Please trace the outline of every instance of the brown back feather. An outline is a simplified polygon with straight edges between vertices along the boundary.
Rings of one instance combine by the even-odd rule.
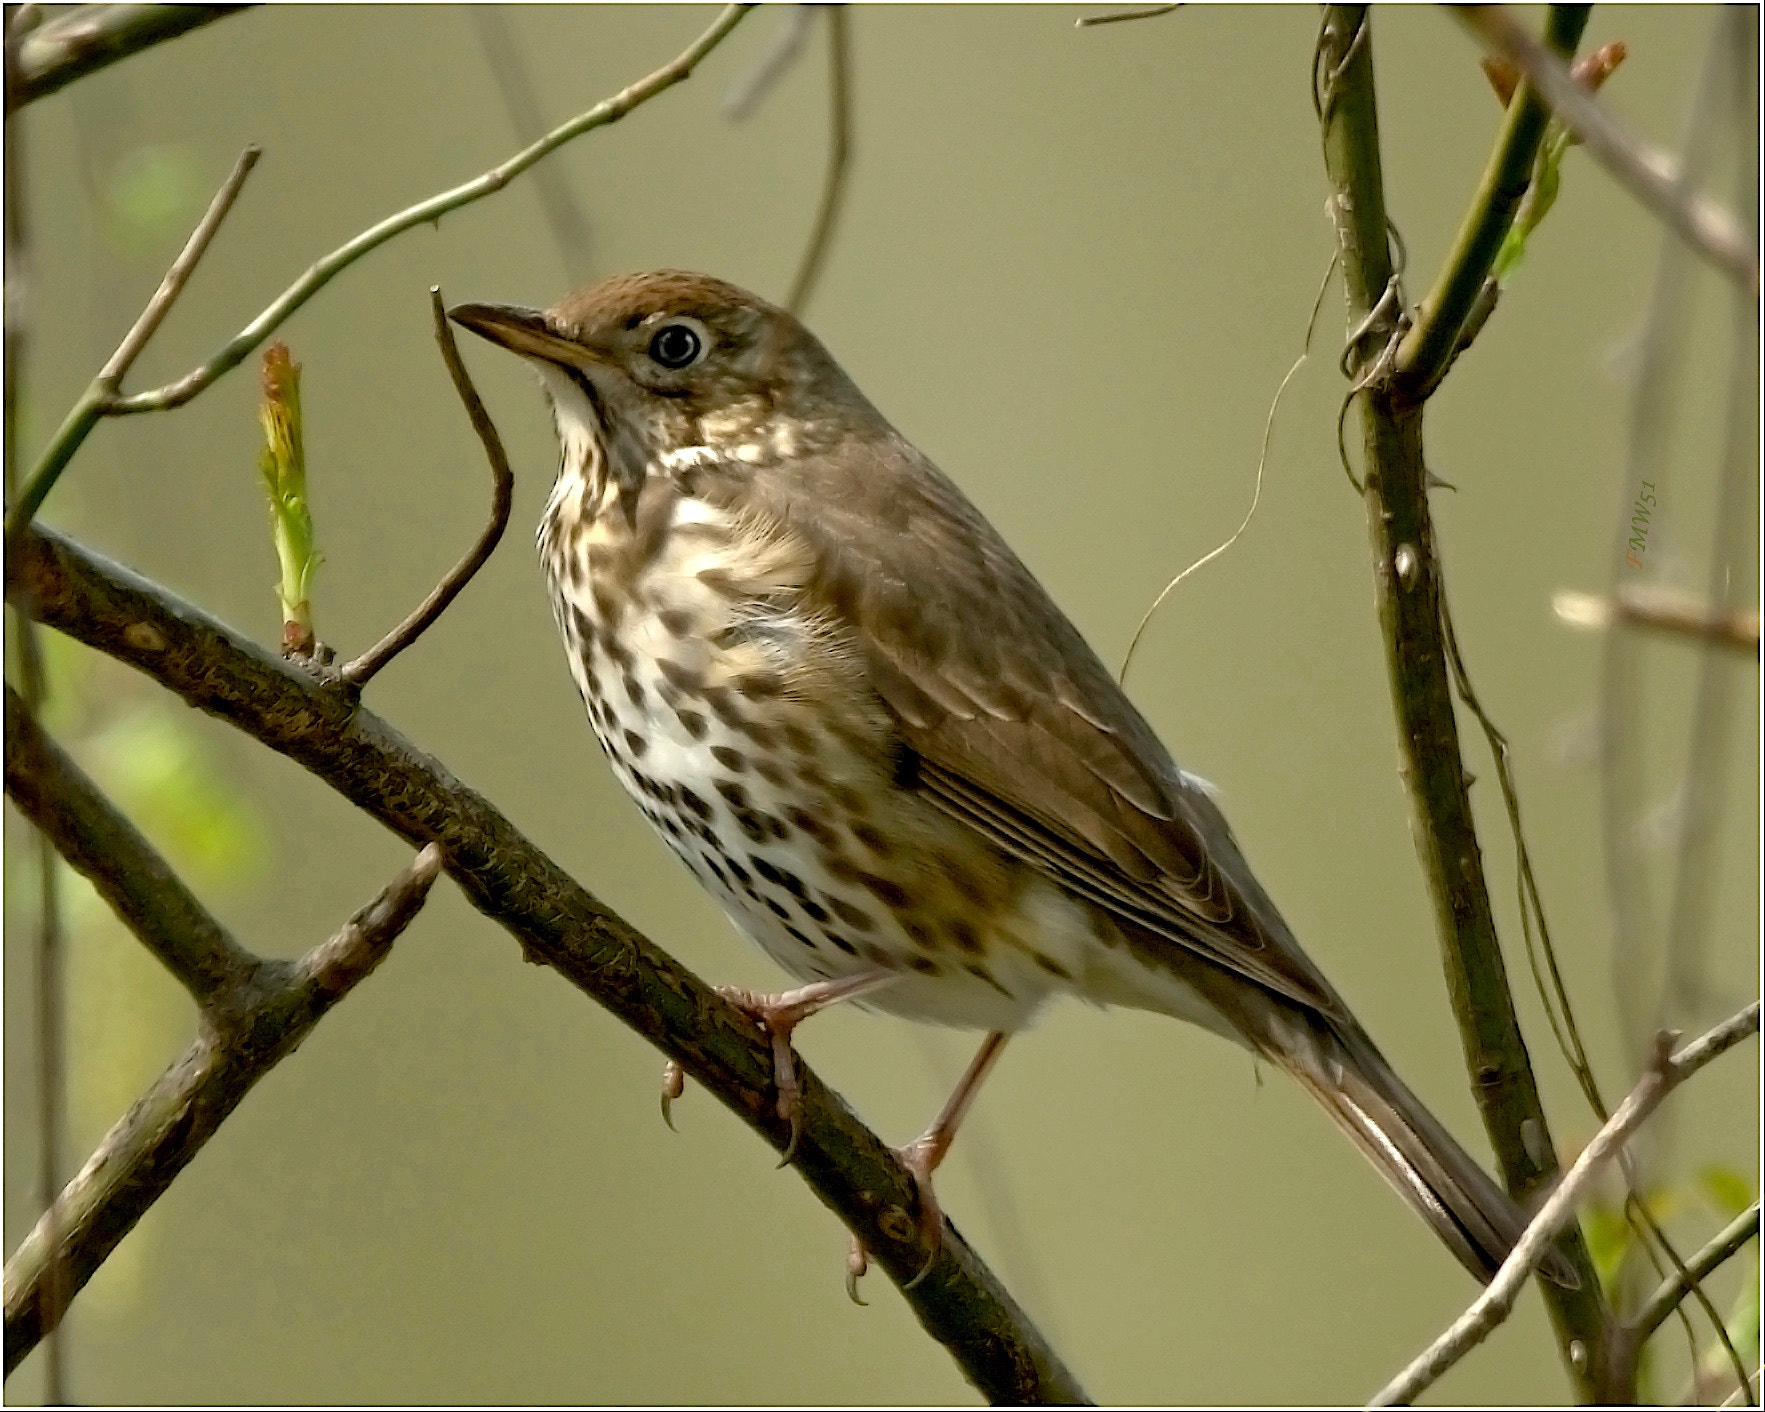
[[[1220,812],[1201,790],[1185,780],[1159,740],[1064,614],[971,502],[940,471],[873,413],[876,425],[856,427],[838,444],[758,473],[746,492],[811,545],[818,568],[809,590],[816,605],[848,629],[905,744],[924,761],[918,784],[937,805],[1070,891],[1220,965],[1333,1017],[1346,1012],[1251,874]]]

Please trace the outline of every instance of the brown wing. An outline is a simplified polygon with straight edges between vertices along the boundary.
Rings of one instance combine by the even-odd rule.
[[[877,435],[848,439],[834,454],[761,473],[747,491],[810,543],[820,569],[811,589],[824,611],[849,630],[866,660],[872,682],[918,760],[918,784],[937,805],[1070,890],[1173,946],[1209,958],[1283,995],[1334,1015],[1342,1004],[1296,942],[1245,863],[1220,812],[1199,788],[1188,781],[1072,624],[966,497],[907,442],[885,429]]]

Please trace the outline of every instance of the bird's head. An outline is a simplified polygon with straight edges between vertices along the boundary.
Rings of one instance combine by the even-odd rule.
[[[624,498],[633,497],[648,476],[671,473],[685,462],[708,456],[735,467],[800,455],[844,434],[854,414],[875,416],[826,351],[792,314],[732,285],[705,275],[665,271],[615,277],[573,294],[548,311],[493,304],[463,304],[449,311],[454,322],[528,359],[539,371],[553,403],[566,471],[609,483]]]

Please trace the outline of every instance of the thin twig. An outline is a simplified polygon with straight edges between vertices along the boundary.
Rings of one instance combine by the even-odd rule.
[[[42,23],[21,40],[18,73],[7,77],[5,107],[8,114],[108,65],[251,6],[240,4],[85,4]]]
[[[1621,587],[1613,599],[1571,591],[1558,592],[1551,601],[1554,614],[1568,626],[1588,630],[1603,630],[1615,624],[1647,628],[1703,642],[1755,658],[1760,654],[1761,622],[1758,610],[1714,610],[1697,597],[1660,585]]]
[[[1755,1002],[1677,1053],[1671,1051],[1671,1035],[1659,1036],[1656,1059],[1614,1115],[1591,1140],[1531,1222],[1487,1289],[1440,1337],[1371,1400],[1372,1407],[1408,1403],[1433,1384],[1507,1317],[1524,1284],[1559,1232],[1571,1222],[1581,1201],[1588,1195],[1604,1167],[1674,1088],[1732,1047],[1760,1030],[1760,1004]]]
[[[491,4],[478,4],[467,7],[488,65],[499,89],[515,140],[528,143],[546,130],[528,69],[508,21],[509,8]],[[545,220],[559,252],[568,280],[583,278],[590,266],[589,222],[573,194],[565,173],[550,164],[535,171],[534,187]]]
[[[204,1011],[222,1009],[226,998],[251,984],[258,964],[185,886],[160,855],[64,752],[45,735],[24,700],[9,685],[5,692],[5,786],[8,797],[77,872],[88,879],[102,898],[169,970]]]
[[[791,1139],[792,1126],[778,1118],[770,1044],[754,1024],[574,881],[484,800],[374,715],[175,596],[42,526],[32,526],[6,564],[8,597],[45,623],[146,673],[190,704],[218,716],[310,771],[411,843],[441,842],[449,871],[473,905],[511,932],[531,960],[544,961],[664,1052],[780,1152]],[[948,1219],[928,1274],[905,1296],[919,1320],[981,1392],[997,1402],[1084,1402],[1077,1380]],[[900,1286],[914,1280],[934,1252],[918,1222],[915,1181],[896,1155],[799,1059],[802,1116],[792,1166]]]
[[[98,376],[112,391],[116,388],[169,312],[237,198],[244,182],[261,156],[261,148],[249,144],[243,151],[183,249],[169,269],[155,293]]]
[[[506,529],[512,505],[513,477],[502,442],[460,358],[438,286],[430,290],[435,337],[455,389],[484,448],[493,479],[493,500],[490,518],[474,545],[409,616],[365,653],[342,667],[340,679],[357,693],[378,672],[433,624],[488,560]]]
[[[830,127],[828,159],[820,201],[810,238],[786,302],[787,309],[801,316],[817,283],[831,245],[846,192],[852,144],[852,78],[848,7],[842,4],[828,7],[826,14],[829,46],[829,113]]]
[[[765,95],[790,68],[800,52],[819,7],[808,4],[795,4],[786,9],[772,43],[748,72],[735,80],[727,90],[722,105],[725,116],[732,121],[739,121],[749,115]]]
[[[1485,43],[1516,65],[1565,127],[1581,139],[1589,152],[1642,203],[1663,219],[1692,247],[1757,300],[1761,291],[1758,250],[1729,212],[1682,184],[1672,158],[1653,149],[1623,129],[1591,93],[1573,81],[1566,67],[1509,14],[1503,5],[1462,7],[1455,12]]]
[[[1411,400],[1422,401],[1433,391],[1457,352],[1484,285],[1532,179],[1535,161],[1548,125],[1550,113],[1529,82],[1524,80],[1508,105],[1501,132],[1451,250],[1417,312],[1415,322],[1397,351],[1394,373],[1397,389]],[[1551,5],[1545,40],[1552,52],[1565,59],[1572,57],[1588,21],[1592,5]]]
[[[619,120],[643,103],[690,77],[697,66],[754,6],[745,3],[726,6],[711,26],[676,58],[565,123],[482,175],[398,211],[363,231],[314,264],[221,349],[189,373],[164,386],[120,399],[114,409],[119,415],[162,410],[183,405],[249,356],[279,325],[338,274],[387,241],[413,227],[435,222],[445,215],[495,193],[546,156],[576,137]]]
[[[37,1202],[55,1229],[54,1200],[60,1186],[65,1110],[65,1001],[59,867],[52,841],[40,830],[32,830],[37,877],[37,927],[33,938],[37,1112]],[[9,112],[4,127],[5,190],[4,381],[4,485],[8,503],[15,497],[31,292],[28,244],[25,114]],[[16,644],[19,682],[32,711],[41,709],[47,690],[39,627],[29,616],[13,611],[9,639]],[[64,1335],[56,1334],[45,1351],[43,1398],[48,1406],[68,1403],[68,1352]],[[5,83],[9,96],[17,86],[20,43],[32,18],[21,6],[6,14]],[[65,1272],[57,1261],[45,1272],[45,1301],[52,1309],[66,1308]]]
[[[1685,1271],[1666,1280],[1637,1313],[1631,1324],[1633,1336],[1640,1342],[1647,1339],[1677,1308],[1693,1287],[1760,1234],[1760,1203],[1756,1201],[1685,1262]]]
[[[1483,706],[1473,686],[1458,643],[1449,604],[1443,592],[1441,603],[1441,620],[1451,673],[1459,696],[1479,722],[1493,758],[1515,848],[1517,904],[1522,923],[1523,938],[1536,989],[1559,1047],[1589,1104],[1602,1123],[1610,1116],[1585,1048],[1551,935],[1522,821],[1510,742]]]
[[[235,202],[242,185],[261,155],[260,149],[250,145],[244,149],[184,247],[163,278],[160,286],[62,425],[10,507],[6,518],[6,544],[9,551],[21,526],[28,523],[98,419],[116,412],[117,387],[175,303]]]
[[[571,138],[620,119],[643,102],[689,77],[695,67],[753,6],[735,3],[726,7],[712,26],[674,60],[561,126],[481,176],[399,211],[364,231],[313,265],[214,356],[172,383],[125,397],[95,381],[64,419],[7,517],[6,544],[10,553],[19,528],[28,521],[72,456],[102,417],[166,410],[185,404],[250,355],[280,324],[343,270],[393,237],[502,189],[507,183]]]
[[[1247,529],[1259,506],[1273,426],[1280,403],[1289,385],[1308,359],[1315,327],[1330,280],[1337,267],[1337,257],[1333,255],[1320,283],[1302,343],[1302,350],[1277,387],[1266,416],[1254,483],[1252,499],[1244,517],[1228,538],[1203,555],[1173,577],[1144,612],[1130,640],[1117,680],[1124,686],[1138,645],[1154,615],[1183,580],[1232,547]]]
[[[1170,3],[1083,17],[1075,20],[1075,27],[1083,28],[1136,20],[1156,18],[1183,8],[1182,3]]]
[[[251,1006],[224,1028],[204,1025],[196,1041],[110,1131],[51,1207],[58,1224],[44,1217],[7,1262],[4,1275],[5,1365],[8,1374],[54,1325],[59,1310],[45,1299],[45,1274],[53,1266],[65,1266],[68,1295],[78,1291],[233,1111],[258,1080],[299,1045],[325,1013],[376,967],[420,908],[445,861],[440,847],[432,844],[335,935],[294,962],[260,962],[267,982]]]
[[[1375,551],[1375,590],[1397,730],[1402,774],[1410,802],[1415,839],[1434,908],[1444,970],[1472,1089],[1508,1190],[1523,1204],[1555,1179],[1555,1149],[1509,986],[1484,873],[1455,713],[1441,614],[1443,587],[1429,504],[1421,408],[1391,396],[1388,365],[1402,328],[1388,236],[1368,14],[1362,5],[1325,8],[1315,69],[1326,168],[1333,191],[1327,210],[1336,228],[1347,295],[1351,387],[1359,387],[1365,463],[1365,508]],[[1580,1280],[1577,1288],[1549,1282],[1543,1291],[1563,1352],[1584,1397],[1594,1395],[1610,1320],[1580,1231],[1568,1230],[1559,1247]]]

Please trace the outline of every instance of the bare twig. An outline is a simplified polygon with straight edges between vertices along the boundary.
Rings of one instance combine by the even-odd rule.
[[[183,249],[167,272],[155,293],[99,374],[99,379],[113,392],[158,328],[181,292],[234,203],[246,179],[261,156],[261,148],[249,144],[243,151]]]
[[[1696,597],[1658,584],[1621,588],[1613,599],[1564,590],[1553,597],[1552,608],[1558,618],[1571,627],[1597,631],[1618,624],[1648,628],[1700,641],[1756,658],[1760,652],[1760,613],[1756,610],[1737,609],[1717,612]]]
[[[1509,104],[1499,138],[1449,254],[1396,354],[1395,377],[1399,390],[1414,401],[1426,398],[1438,384],[1460,347],[1469,321],[1479,306],[1479,295],[1532,180],[1535,161],[1548,125],[1549,112],[1529,82],[1523,81]],[[1592,5],[1551,5],[1545,42],[1560,57],[1571,58],[1587,23]]]
[[[1337,268],[1338,257],[1333,255],[1321,280],[1302,343],[1302,350],[1279,383],[1267,413],[1250,504],[1238,527],[1223,541],[1194,561],[1170,580],[1145,611],[1130,639],[1117,680],[1124,686],[1139,643],[1151,621],[1162,605],[1185,579],[1231,548],[1247,529],[1259,506],[1273,426],[1282,399],[1289,385],[1308,359],[1316,325],[1330,281]]]
[[[41,526],[32,526],[6,565],[8,597],[45,623],[143,671],[191,704],[222,718],[311,771],[394,832],[413,843],[441,842],[448,871],[476,907],[511,932],[530,959],[549,964],[665,1053],[780,1152],[793,1131],[777,1115],[770,1044],[753,1023],[570,878],[489,804],[375,716],[171,594]],[[1079,1382],[947,1219],[930,1270],[905,1296],[919,1320],[981,1392],[996,1401],[1047,1403],[1085,1401]],[[915,1181],[897,1157],[799,1060],[802,1117],[792,1165],[901,1286],[914,1280],[934,1251],[918,1220]]]
[[[159,854],[65,753],[45,735],[20,695],[8,686],[5,693],[5,785],[7,795],[78,873],[86,877],[129,929],[145,943],[206,1012],[220,1010],[228,997],[250,986],[258,964],[183,884]]]
[[[1420,407],[1391,395],[1389,363],[1402,331],[1384,196],[1369,18],[1364,7],[1330,5],[1325,10],[1314,68],[1326,167],[1334,191],[1328,206],[1340,246],[1350,329],[1346,370],[1359,393],[1365,462],[1364,498],[1375,555],[1375,590],[1413,831],[1434,908],[1446,978],[1472,1089],[1508,1189],[1523,1205],[1557,1175],[1555,1149],[1507,978],[1481,858],[1452,696],[1441,607],[1444,590],[1429,504]],[[1565,1231],[1560,1248],[1580,1279],[1575,1289],[1551,1281],[1543,1291],[1565,1359],[1585,1396],[1596,1392],[1588,1370],[1599,1367],[1610,1320],[1580,1231]]]
[[[432,843],[342,930],[295,962],[260,962],[263,984],[251,1005],[235,1014],[226,1026],[204,1025],[194,1043],[110,1131],[52,1207],[55,1223],[46,1214],[5,1265],[5,1368],[8,1374],[53,1326],[65,1304],[53,1306],[45,1298],[46,1270],[64,1265],[68,1295],[77,1292],[269,1069],[294,1050],[329,1009],[375,968],[419,909],[444,862],[441,848]]]
[[[1644,1062],[1652,1035],[1653,991],[1636,983],[1649,965],[1649,945],[1657,938],[1649,861],[1638,822],[1647,808],[1648,780],[1644,749],[1645,679],[1635,633],[1606,633],[1601,644],[1599,719],[1602,854],[1614,937],[1614,997],[1626,1054],[1634,1064]],[[1629,554],[1634,499],[1642,482],[1664,484],[1672,471],[1665,456],[1678,403],[1690,307],[1692,252],[1675,234],[1663,228],[1646,310],[1639,329],[1634,389],[1628,416],[1626,453],[1618,482],[1608,597],[1618,598],[1634,573]],[[1722,127],[1723,94],[1733,61],[1731,33],[1721,24],[1713,26],[1706,54],[1682,127],[1680,180],[1688,190],[1706,178]]]
[[[10,507],[6,518],[6,543],[9,551],[21,526],[28,523],[88,433],[101,417],[116,413],[117,391],[122,379],[175,303],[232,207],[245,180],[261,155],[257,146],[246,147],[148,304],[65,420]]]
[[[1659,1036],[1656,1059],[1613,1116],[1592,1139],[1532,1221],[1490,1285],[1455,1323],[1371,1400],[1372,1407],[1408,1403],[1434,1383],[1506,1318],[1524,1285],[1560,1230],[1566,1227],[1605,1166],[1672,1090],[1727,1050],[1760,1030],[1760,1004],[1756,1002],[1674,1054],[1670,1035]]]
[[[5,102],[7,114],[108,65],[251,6],[239,4],[87,4],[43,22],[21,40],[17,75],[8,74]]]
[[[1639,200],[1662,218],[1691,246],[1756,299],[1761,291],[1758,250],[1730,213],[1680,183],[1674,161],[1626,132],[1588,91],[1573,81],[1566,67],[1500,5],[1463,7],[1456,12],[1485,43],[1516,65],[1560,121],[1584,143],[1588,151]]]
[[[1075,21],[1075,27],[1084,28],[1135,20],[1156,18],[1184,7],[1181,3],[1168,3],[1133,9],[1082,17]]]
[[[1685,1262],[1685,1270],[1667,1279],[1637,1313],[1631,1324],[1632,1336],[1640,1343],[1648,1338],[1678,1307],[1692,1288],[1758,1236],[1760,1228],[1760,1203],[1756,1201]]]
[[[516,140],[529,143],[546,130],[527,67],[511,28],[506,7],[480,3],[467,7],[488,64],[500,92]],[[550,164],[536,169],[534,184],[541,210],[560,255],[568,279],[583,278],[589,267],[589,223],[563,172]]]
[[[737,122],[749,115],[765,95],[789,69],[798,55],[811,27],[818,7],[798,3],[785,10],[773,40],[751,69],[731,84],[722,101],[725,117]]]
[[[340,679],[357,693],[378,672],[433,624],[487,561],[506,529],[512,504],[513,478],[501,440],[458,354],[439,287],[430,290],[435,336],[453,385],[484,448],[493,478],[493,501],[490,518],[475,544],[405,620],[367,651],[341,668]]]
[[[752,5],[731,4],[697,40],[672,61],[556,129],[481,176],[401,210],[363,231],[312,266],[215,355],[182,377],[159,388],[127,396],[97,379],[70,411],[43,454],[7,518],[6,541],[9,553],[20,527],[29,520],[69,460],[102,417],[165,410],[183,405],[249,356],[281,323],[343,270],[393,237],[502,189],[507,183],[571,138],[620,119],[642,103],[690,76],[694,68],[737,24]]]
[[[828,158],[821,197],[810,239],[785,304],[792,313],[802,315],[812,294],[828,254],[846,192],[852,144],[852,73],[848,7],[842,4],[828,7],[826,13],[829,48],[829,108],[830,128]]]
[[[315,263],[219,351],[183,377],[161,387],[120,399],[114,409],[118,415],[163,410],[183,405],[250,355],[279,325],[338,274],[387,241],[413,227],[438,221],[441,217],[503,189],[512,180],[573,138],[619,120],[643,103],[689,78],[696,67],[753,7],[748,4],[730,4],[698,39],[673,60],[556,128],[489,171],[386,217]]]

